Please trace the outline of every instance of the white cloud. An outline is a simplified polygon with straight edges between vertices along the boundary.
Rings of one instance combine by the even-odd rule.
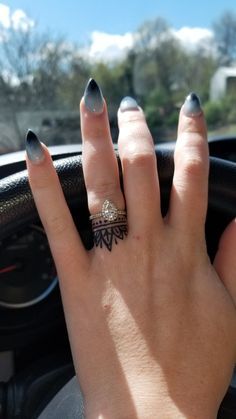
[[[11,22],[12,26],[15,30],[19,30],[26,31],[35,26],[35,22],[27,16],[23,10],[18,9],[14,11],[11,16]]]
[[[91,44],[89,48],[83,51],[91,60],[95,60],[97,61],[102,60],[108,62],[121,59],[125,57],[126,53],[131,49],[134,43],[134,35],[131,33],[127,33],[123,35],[109,34],[104,32],[94,31],[91,35]]]
[[[7,6],[1,3],[0,4],[0,24],[5,28],[9,28],[10,26],[10,8]]]
[[[182,27],[181,29],[177,30],[172,29],[172,34],[178,39],[184,48],[190,51],[193,51],[200,47],[204,48],[205,49],[211,49],[214,36],[212,31],[206,28],[194,27]]]
[[[19,30],[26,31],[28,30],[35,25],[34,21],[28,17],[24,11],[20,9],[17,9],[13,11],[11,11],[10,7],[2,3],[0,3],[0,26],[4,29],[6,30],[12,28],[16,30]]]
[[[128,51],[134,46],[135,34],[129,32],[123,35],[115,35],[103,32],[95,31],[91,33],[91,45],[87,48],[83,49],[83,54],[92,61],[97,61],[101,60],[106,62],[110,62],[124,58]],[[200,47],[207,51],[214,51],[213,42],[214,35],[212,31],[206,28],[192,27],[184,27],[178,30],[171,29],[171,34],[182,44],[183,48],[189,51],[194,51]]]

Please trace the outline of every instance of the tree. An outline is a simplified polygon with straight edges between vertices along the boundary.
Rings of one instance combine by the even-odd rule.
[[[179,43],[174,36],[167,23],[162,18],[158,18],[153,21],[146,22],[138,31],[136,37],[135,49],[136,53],[136,60],[134,70],[135,90],[142,96],[148,94],[154,90],[152,89],[158,89],[163,91],[169,101],[171,102],[172,92],[181,85],[181,81],[183,77],[183,51]]]
[[[67,108],[67,104],[62,100],[63,94],[62,94],[66,84],[71,67],[71,63],[74,56],[74,51],[72,47],[66,43],[64,39],[59,38],[55,39],[48,35],[38,46],[36,53],[38,57],[37,59],[36,66],[32,73],[31,94],[32,92],[34,103],[34,108],[39,109],[52,109],[54,110]]]
[[[35,44],[31,35],[31,30],[16,30],[10,27],[4,34],[4,36],[0,45],[0,68],[1,80],[0,85],[1,107],[11,115],[11,122],[13,125],[16,138],[6,138],[5,132],[1,139],[1,142],[8,143],[8,147],[10,148],[22,142],[21,134],[16,115],[17,110],[22,107],[22,102],[23,98],[20,92],[24,87],[24,92],[25,102],[29,103],[30,99],[29,90],[27,86],[30,74],[32,74],[32,55],[35,51]]]
[[[176,120],[176,111],[177,93],[183,88],[183,84],[185,67],[185,54],[180,44],[174,36],[167,23],[162,18],[158,18],[153,21],[146,22],[137,32],[135,45],[136,57],[134,68],[134,85],[136,94],[140,99],[145,110],[150,127],[155,137],[163,133],[164,125],[169,125]]]
[[[203,49],[198,49],[195,51],[190,53],[186,53],[185,58],[185,69],[182,78],[183,93],[190,91],[196,91],[200,96],[204,104],[209,99],[210,81],[213,75],[217,68],[218,64],[214,54],[207,54]]]
[[[155,19],[144,22],[138,29],[136,33],[136,37],[135,48],[138,52],[143,52],[155,48],[158,43],[164,38],[166,34],[168,34],[170,28],[166,20],[160,17],[155,18]]]
[[[91,75],[91,65],[77,52],[73,54],[68,62],[67,72],[63,78],[63,82],[60,86],[59,93],[59,98],[62,104],[69,109],[78,109],[79,100],[83,95],[85,86],[88,80]]]
[[[219,64],[228,66],[232,65],[236,59],[236,13],[232,11],[226,11],[213,25],[214,34],[218,53],[219,57]]]
[[[1,134],[0,142],[8,143],[9,149],[22,148],[24,140],[20,129],[17,117],[18,112],[24,110],[56,109],[64,107],[61,100],[65,78],[68,77],[68,71],[73,55],[73,50],[65,43],[64,39],[51,37],[49,33],[42,34],[38,34],[35,28],[29,27],[27,30],[10,28],[5,35],[0,45],[0,93],[1,107],[11,115],[11,123],[14,127],[14,138],[6,139],[6,135]]]

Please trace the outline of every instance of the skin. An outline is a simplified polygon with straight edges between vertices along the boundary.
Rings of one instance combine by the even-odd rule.
[[[119,133],[119,153],[121,158],[124,181],[124,196],[120,189],[117,165],[112,146],[105,101],[103,111],[99,114],[90,113],[81,100],[81,121],[83,141],[83,161],[89,208],[92,214],[99,212],[105,199],[111,199],[119,209],[123,209],[125,195],[129,230],[128,236],[109,252],[105,249],[95,248],[89,252],[85,251],[74,225],[48,152],[44,146],[44,159],[36,165],[27,159],[30,183],[36,204],[48,237],[57,268],[66,319],[76,372],[84,395],[86,418],[112,419],[153,418],[167,419],[172,418],[215,419],[220,404],[229,384],[235,360],[236,350],[236,260],[235,256],[236,238],[236,224],[235,219],[222,236],[214,265],[210,263],[206,250],[204,227],[207,206],[208,154],[206,127],[203,113],[196,116],[186,116],[182,107],[180,114],[175,156],[175,167],[169,211],[164,220],[161,215],[159,186],[153,142],[142,109],[118,112]]]

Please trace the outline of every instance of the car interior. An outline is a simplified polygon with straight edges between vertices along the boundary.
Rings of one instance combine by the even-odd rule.
[[[0,418],[37,418],[58,393],[74,377],[74,371],[67,334],[56,273],[45,234],[38,218],[29,186],[25,164],[25,154],[21,151],[0,156],[0,315],[0,363],[1,367],[0,402]],[[236,199],[236,137],[225,138],[219,137],[209,141],[210,156],[209,205],[206,226],[208,253],[213,259],[221,232],[234,215]],[[51,151],[64,192],[80,234],[87,249],[92,247],[91,227],[89,221],[81,158],[81,144],[52,147]],[[162,198],[162,213],[166,213],[173,171],[173,158],[174,142],[161,143],[156,146]],[[218,418],[236,418],[236,376],[233,375],[231,384],[220,409]],[[76,381],[72,380],[68,391],[73,400],[69,404],[70,409],[76,409],[78,394]],[[49,409],[49,417],[54,417]]]
[[[129,28],[123,29],[123,38],[94,28],[89,54],[85,56],[85,47],[80,51],[65,38],[37,32],[36,19],[0,3],[0,419],[50,419],[83,418],[82,396],[76,379],[64,316],[57,275],[46,236],[38,215],[29,185],[25,162],[24,137],[27,130],[32,128],[48,146],[67,201],[85,248],[92,249],[93,241],[83,174],[81,155],[82,151],[78,108],[79,100],[89,77],[94,77],[101,85],[109,106],[110,124],[114,147],[119,162],[116,141],[118,133],[116,114],[122,96],[128,95],[136,98],[144,109],[150,129],[153,134],[160,181],[162,214],[167,212],[174,168],[173,157],[179,110],[184,96],[194,89],[199,92],[206,104],[204,109],[210,130],[209,140],[210,163],[208,208],[205,231],[209,257],[213,261],[221,234],[230,221],[235,217],[236,195],[236,69],[229,71],[228,67],[235,64],[235,56],[217,56],[209,52],[213,36],[209,29],[204,32],[206,36],[196,49],[186,50],[186,43],[181,44],[184,31],[175,31],[159,16],[150,16],[146,23],[140,21],[132,41]],[[236,372],[235,368],[230,385],[218,412],[218,419],[236,419]],[[216,42],[220,29],[228,27],[222,15],[214,29]],[[103,61],[100,45],[104,39],[108,46],[103,50],[108,54]],[[117,20],[112,3],[113,21]],[[121,40],[130,44],[121,48]],[[217,97],[221,94],[226,95],[222,100]],[[192,31],[188,38],[199,32]],[[133,2],[127,2],[127,9]],[[69,17],[63,16],[63,23]],[[236,36],[232,45],[236,45]]]

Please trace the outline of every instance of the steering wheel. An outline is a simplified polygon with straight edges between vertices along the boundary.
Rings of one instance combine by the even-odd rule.
[[[22,171],[0,180],[0,240],[24,226],[36,220],[38,216],[37,212],[30,189],[28,181],[27,171]],[[215,210],[229,219],[235,217],[236,199],[236,164],[219,158],[210,157],[209,194],[209,210]],[[67,201],[69,206],[76,206],[79,210],[80,217],[88,215],[86,191],[83,176],[81,152],[79,155],[58,160],[54,163]],[[161,191],[162,212],[165,213],[168,207],[168,202],[174,169],[173,152],[174,151],[162,145],[161,149],[156,150]],[[84,225],[81,229],[83,234],[90,236]],[[85,226],[89,229],[88,221]]]
[[[0,180],[0,241],[30,223],[35,222],[38,217],[37,212],[30,189],[28,181],[27,171],[25,170]],[[218,158],[210,157],[209,191],[208,208],[208,218],[210,223],[212,213],[215,225],[221,225],[221,230],[235,216],[236,202],[236,163],[231,162]],[[83,176],[81,153],[75,156],[61,159],[54,162],[65,196],[69,206],[80,214],[80,222],[78,228],[85,245],[88,248],[92,246],[91,232],[87,202],[86,191]],[[169,197],[174,169],[173,152],[168,146],[162,145],[156,152],[161,191],[162,213],[165,214],[168,208]],[[214,249],[210,251],[212,257],[218,243],[214,243]],[[234,403],[234,416],[236,411],[236,401]],[[234,400],[236,400],[236,390],[235,389]],[[61,417],[57,411],[57,417]],[[208,231],[212,232],[212,228]],[[212,243],[212,236],[210,240]]]

